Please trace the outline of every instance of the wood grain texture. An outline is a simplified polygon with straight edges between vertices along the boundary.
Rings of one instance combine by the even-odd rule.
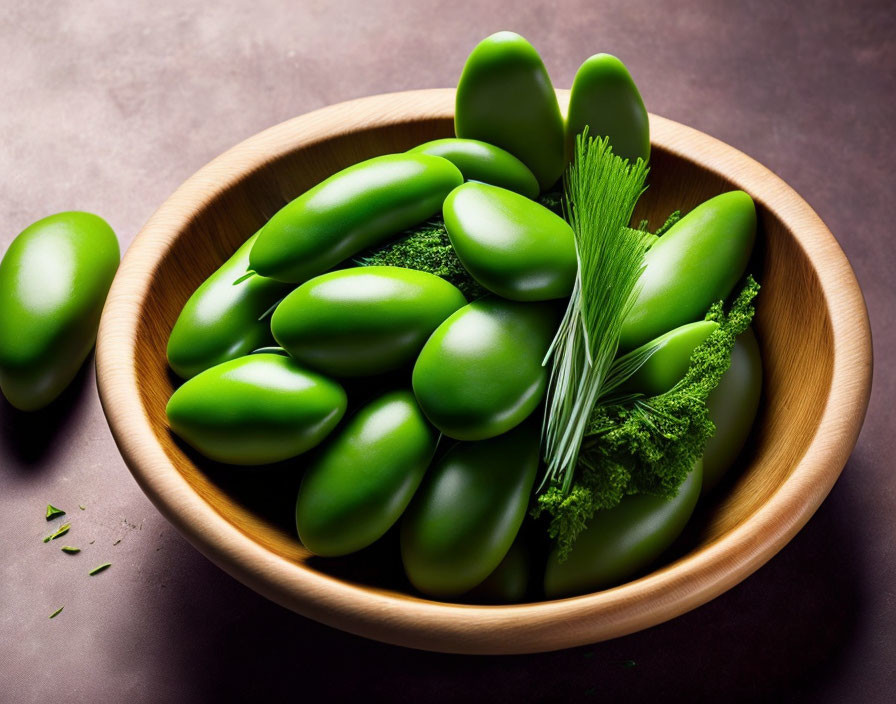
[[[126,254],[106,304],[97,343],[97,378],[103,406],[121,453],[142,488],[159,509],[199,550],[239,580],[284,606],[338,628],[396,644],[448,652],[519,653],[559,649],[623,635],[665,621],[710,600],[744,579],[782,548],[809,519],[833,486],[855,443],[867,405],[871,380],[870,332],[863,298],[853,273],[835,239],[811,208],[777,176],[736,150],[697,131],[651,115],[653,149],[650,188],[635,213],[657,225],[676,207],[687,209],[722,191],[740,187],[752,195],[759,210],[761,242],[751,269],[763,285],[756,324],[765,366],[763,409],[745,453],[746,465],[721,495],[700,511],[691,543],[674,562],[617,588],[565,600],[505,606],[436,603],[410,594],[389,561],[389,543],[354,563],[311,558],[294,536],[291,507],[302,465],[293,463],[249,473],[209,463],[183,447],[168,432],[164,409],[175,381],[166,368],[165,347],[173,322],[192,290],[282,205],[333,172],[364,158],[405,149],[426,140],[452,134],[453,90],[427,90],[376,96],[329,107],[282,123],[249,139],[215,159],[182,185],[151,218]]]

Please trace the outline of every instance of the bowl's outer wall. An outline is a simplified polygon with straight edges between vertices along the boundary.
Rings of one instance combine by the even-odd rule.
[[[369,156],[403,150],[426,140],[452,134],[453,90],[431,90],[376,96],[329,107],[278,125],[241,143],[200,170],[161,206],[128,250],[106,304],[97,345],[97,375],[102,402],[118,446],[138,482],[157,507],[204,554],[241,581],[287,607],[334,626],[396,644],[443,651],[477,653],[518,653],[564,648],[617,636],[662,622],[710,600],[743,579],[779,551],[807,521],[832,487],[855,443],[867,406],[871,376],[870,334],[864,302],[850,266],[833,237],[810,207],[777,176],[736,150],[690,128],[651,115],[653,142],[651,184],[635,214],[657,225],[675,208],[686,210],[724,190],[741,187],[753,196],[759,210],[762,243],[752,266],[763,286],[756,323],[765,369],[763,409],[746,452],[746,466],[721,499],[704,511],[686,555],[640,579],[604,592],[557,601],[508,606],[474,606],[433,602],[409,595],[396,567],[388,542],[366,562],[383,566],[369,574],[352,572],[351,562],[323,562],[310,557],[295,537],[290,517],[300,468],[289,464],[261,472],[236,471],[205,461],[176,442],[167,429],[164,407],[176,381],[165,364],[166,339],[181,307],[196,286],[282,205],[331,173]]]

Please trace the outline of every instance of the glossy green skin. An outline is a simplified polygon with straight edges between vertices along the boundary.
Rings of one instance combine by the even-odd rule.
[[[306,548],[316,555],[326,556],[345,555],[367,547],[384,535],[403,513],[418,487],[435,451],[438,435],[423,415],[410,391],[395,391],[383,396],[362,408],[327,445],[304,476],[298,496],[296,510],[296,523],[299,536]]]
[[[536,301],[567,297],[572,291],[577,269],[577,262],[574,232],[565,220],[538,203],[512,191],[482,183],[470,182],[458,187],[449,194],[443,205],[444,222],[452,244],[462,264],[481,285],[504,298],[523,301]]]
[[[228,361],[202,372],[179,387],[169,400],[166,410],[171,430],[209,459],[236,465],[256,465],[277,462],[296,456],[316,446],[335,428],[346,410],[346,393],[339,384],[316,373],[305,370],[294,360],[278,354],[256,354]]]
[[[751,328],[737,338],[732,352],[731,365],[707,400],[710,418],[716,426],[716,433],[708,441],[703,455],[704,471],[703,492],[708,492],[718,484],[724,474],[735,462],[749,435],[758,411],[762,388],[762,362],[758,343]]]
[[[588,125],[590,137],[609,137],[609,142],[615,154],[634,163],[639,157],[648,162],[650,151],[650,139],[648,114],[636,85],[624,64],[617,58],[608,54],[597,54],[586,60],[579,69],[573,82],[566,125],[566,146],[568,155],[573,155],[576,137]]]
[[[599,590],[615,586],[637,575],[652,564],[679,536],[693,512],[700,494],[702,479],[702,464],[699,460],[679,489],[677,496],[670,500],[648,495],[629,495],[615,508],[597,512],[583,532],[579,535],[565,561],[560,562],[556,548],[549,556],[545,573],[544,588],[547,598],[560,598]]]
[[[250,267],[261,275],[287,282],[301,283],[326,271],[355,254],[434,215],[449,192],[464,181],[461,172],[448,160],[426,154],[403,153],[376,157],[351,166],[326,179],[283,207],[262,229],[250,253]]]
[[[527,593],[530,569],[530,563],[528,551],[519,534],[511,547],[496,569],[481,583],[469,593],[470,599],[477,602],[494,603],[517,603],[523,601]]]
[[[542,190],[549,188],[559,179],[565,166],[563,121],[555,93],[546,69],[536,50],[521,35],[504,31],[489,36],[476,46],[466,61],[456,92],[455,131],[457,137],[477,139],[501,147],[520,159],[534,174]]]
[[[234,285],[249,270],[249,253],[257,238],[257,233],[247,241],[195,291],[184,306],[171,332],[167,348],[168,365],[182,378],[187,379],[215,365],[247,354],[256,349],[272,344],[273,340],[268,319],[258,320],[273,305],[290,291],[293,286],[268,278],[255,275]]]
[[[486,441],[458,444],[431,468],[402,521],[401,530],[401,552],[405,571],[412,584],[423,593],[438,597],[451,597],[465,593],[486,579],[501,563],[518,532],[526,511],[539,463],[539,428],[528,423],[506,434]]]
[[[282,301],[272,316],[271,327],[276,341],[302,364],[334,376],[347,377],[379,374],[412,363],[432,332],[448,317],[467,303],[463,294],[449,282],[428,272],[389,266],[371,266],[334,271],[312,279],[299,287]]]
[[[481,440],[502,434],[522,422],[542,400],[546,389],[547,369],[542,363],[559,321],[559,310],[548,303],[525,304],[488,296],[463,307],[445,321],[432,335],[419,355],[413,371],[412,384],[419,403],[430,421],[448,437],[466,441]]]
[[[452,162],[461,172],[464,179],[482,182],[508,189],[531,199],[537,198],[540,189],[536,178],[524,163],[507,151],[488,143],[473,139],[446,138],[427,142],[408,151],[415,153],[424,153],[445,158]]]
[[[682,324],[702,319],[712,304],[727,297],[744,272],[752,251],[756,229],[756,213],[752,198],[741,190],[719,195],[701,204],[676,223],[645,254],[645,269],[640,280],[641,290],[621,330],[620,349],[630,350]]]
[[[0,390],[12,405],[21,410],[32,411],[45,407],[59,396],[75,376],[94,345],[102,309],[120,260],[119,244],[113,230],[101,217],[85,212],[63,212],[42,219],[29,226],[14,239],[0,263]]]
[[[658,395],[670,390],[684,377],[690,367],[690,358],[697,346],[704,342],[709,335],[718,328],[718,323],[711,321],[699,321],[681,326],[646,344],[648,346],[658,345],[657,349],[629,380],[620,387],[620,391],[642,393],[648,396]]]

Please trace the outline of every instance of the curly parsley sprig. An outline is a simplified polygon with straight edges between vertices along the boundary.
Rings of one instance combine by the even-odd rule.
[[[670,391],[653,397],[635,396],[622,402],[598,403],[591,415],[587,432],[578,458],[575,481],[567,493],[555,484],[538,496],[532,512],[535,517],[545,513],[550,517],[549,535],[557,541],[562,559],[567,555],[574,541],[597,510],[612,508],[626,495],[642,493],[672,498],[698,458],[702,455],[706,442],[716,432],[706,405],[707,398],[729,367],[735,339],[749,327],[755,312],[753,302],[759,291],[759,284],[750,276],[726,314],[721,301],[711,307],[705,318],[720,324],[694,351],[685,377]]]

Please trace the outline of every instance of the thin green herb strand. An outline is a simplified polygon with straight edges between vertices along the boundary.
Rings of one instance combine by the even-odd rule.
[[[54,618],[61,613],[65,606],[61,606],[56,610],[49,616],[49,620]]]
[[[551,364],[542,436],[547,470],[539,487],[558,486],[563,493],[568,492],[572,484],[579,449],[593,409],[599,397],[617,350],[621,326],[634,300],[637,284],[643,270],[643,257],[647,245],[644,234],[628,227],[636,203],[643,191],[648,169],[640,158],[633,166],[613,154],[607,138],[598,140],[588,137],[587,130],[577,138],[575,158],[565,176],[566,216],[575,234],[578,270],[568,307],[544,361]]]
[[[106,562],[92,569],[88,574],[91,576],[95,575],[105,570],[111,566],[111,563]]]
[[[56,532],[53,533],[43,539],[43,542],[47,543],[51,540],[54,540],[66,534],[70,530],[71,524],[67,523],[59,527]]]

